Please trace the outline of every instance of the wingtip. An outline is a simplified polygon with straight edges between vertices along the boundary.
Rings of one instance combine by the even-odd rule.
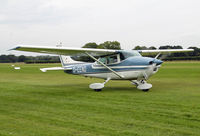
[[[192,51],[194,51],[194,49],[189,49]]]
[[[195,51],[194,50],[194,49],[184,49],[189,52]]]
[[[20,46],[17,46],[8,50],[6,51],[9,51],[16,50],[20,48]]]
[[[46,72],[46,69],[45,68],[41,68],[39,69],[43,72]]]

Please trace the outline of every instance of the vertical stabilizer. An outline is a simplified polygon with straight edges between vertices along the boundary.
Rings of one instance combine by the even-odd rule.
[[[68,56],[60,55],[59,57],[62,65],[63,67],[66,66],[70,65],[84,63],[82,62],[73,60],[70,56]]]

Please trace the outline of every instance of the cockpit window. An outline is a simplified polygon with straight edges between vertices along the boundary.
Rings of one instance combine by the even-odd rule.
[[[100,61],[105,64],[112,64],[120,62],[120,56],[119,55],[121,54],[114,54],[116,55],[107,56],[99,58],[99,62]]]
[[[107,59],[107,62],[108,64],[117,63],[118,61],[117,55],[113,56],[109,56]]]
[[[113,64],[118,63],[130,57],[132,57],[141,56],[139,52],[134,50],[132,51],[119,51],[117,54],[105,56],[99,58],[98,60],[102,62],[102,63],[107,65],[109,64]],[[97,61],[96,64],[99,64]]]

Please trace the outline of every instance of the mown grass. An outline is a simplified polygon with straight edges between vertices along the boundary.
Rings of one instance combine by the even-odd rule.
[[[79,76],[68,75],[60,71],[53,71],[45,73],[40,72],[38,68],[56,66],[60,64],[17,64],[22,70],[14,70],[10,64],[0,64],[0,135],[4,136],[81,136],[143,136],[193,136],[200,135],[200,62],[168,62],[164,63],[160,71],[148,81],[153,84],[153,88],[148,92],[143,92],[137,89],[127,81],[110,81],[106,86],[102,92],[95,92],[87,87],[89,84],[95,82],[101,82],[104,80],[86,78]]]

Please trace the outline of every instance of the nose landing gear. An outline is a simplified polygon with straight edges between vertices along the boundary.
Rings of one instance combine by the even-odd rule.
[[[138,87],[136,88],[145,92],[149,91],[150,88],[152,88],[152,84],[147,83],[145,80],[138,80],[140,81],[136,80],[132,80],[132,84],[136,85]]]

